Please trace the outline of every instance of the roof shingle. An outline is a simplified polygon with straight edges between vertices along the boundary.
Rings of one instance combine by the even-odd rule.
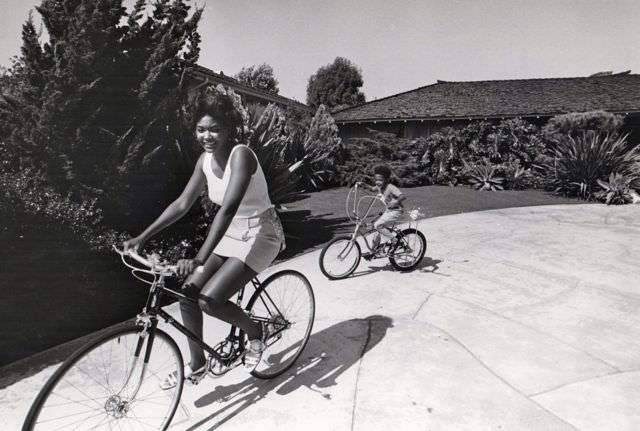
[[[437,83],[332,113],[337,122],[369,121],[380,120],[409,119],[468,118],[507,116],[546,116],[569,112],[580,112],[594,110],[604,110],[614,112],[640,112],[640,74],[620,74],[616,75],[572,78],[531,79],[455,82],[438,81]]]

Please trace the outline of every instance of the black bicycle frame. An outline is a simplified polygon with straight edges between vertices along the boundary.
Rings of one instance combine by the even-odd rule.
[[[144,309],[144,312],[148,314],[151,320],[151,324],[149,328],[149,334],[150,338],[146,349],[144,362],[148,363],[149,356],[152,348],[154,332],[157,327],[158,317],[161,318],[191,340],[197,344],[217,360],[226,365],[227,358],[223,357],[212,347],[162,309],[159,304],[164,293],[179,300],[191,302],[197,306],[197,300],[189,297],[177,291],[167,288],[164,284],[163,276],[162,278],[151,287]],[[232,325],[227,339],[234,340],[240,338],[239,329]],[[243,286],[238,292],[236,302],[240,305],[244,296],[245,287]],[[261,282],[255,277],[251,282],[256,291],[260,288]],[[136,356],[138,356],[142,347],[142,340],[140,340],[136,349]]]

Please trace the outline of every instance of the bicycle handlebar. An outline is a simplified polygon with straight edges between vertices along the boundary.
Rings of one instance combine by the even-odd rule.
[[[177,275],[178,265],[170,265],[165,263],[152,261],[142,256],[132,249],[126,251],[118,249],[114,244],[113,249],[120,255],[124,264],[130,268],[137,271],[143,271],[152,274],[171,276]],[[132,265],[125,260],[125,257],[130,257],[147,268],[149,269],[139,268]],[[200,273],[204,270],[203,266],[198,266],[194,271]]]

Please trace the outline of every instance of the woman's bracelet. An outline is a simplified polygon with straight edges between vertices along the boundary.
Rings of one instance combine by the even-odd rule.
[[[196,258],[192,259],[192,262],[197,266],[202,266],[204,264],[200,259]]]

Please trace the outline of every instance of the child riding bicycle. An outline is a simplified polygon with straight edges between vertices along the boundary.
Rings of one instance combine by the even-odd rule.
[[[378,251],[382,249],[387,245],[392,246],[396,239],[395,235],[390,228],[399,220],[404,211],[403,202],[406,198],[399,188],[390,182],[391,178],[391,170],[387,165],[381,164],[375,166],[373,170],[375,186],[371,186],[360,182],[358,184],[365,189],[378,194],[387,208],[374,223],[376,234],[372,239],[374,254]],[[388,239],[385,243],[381,243],[382,236]]]

